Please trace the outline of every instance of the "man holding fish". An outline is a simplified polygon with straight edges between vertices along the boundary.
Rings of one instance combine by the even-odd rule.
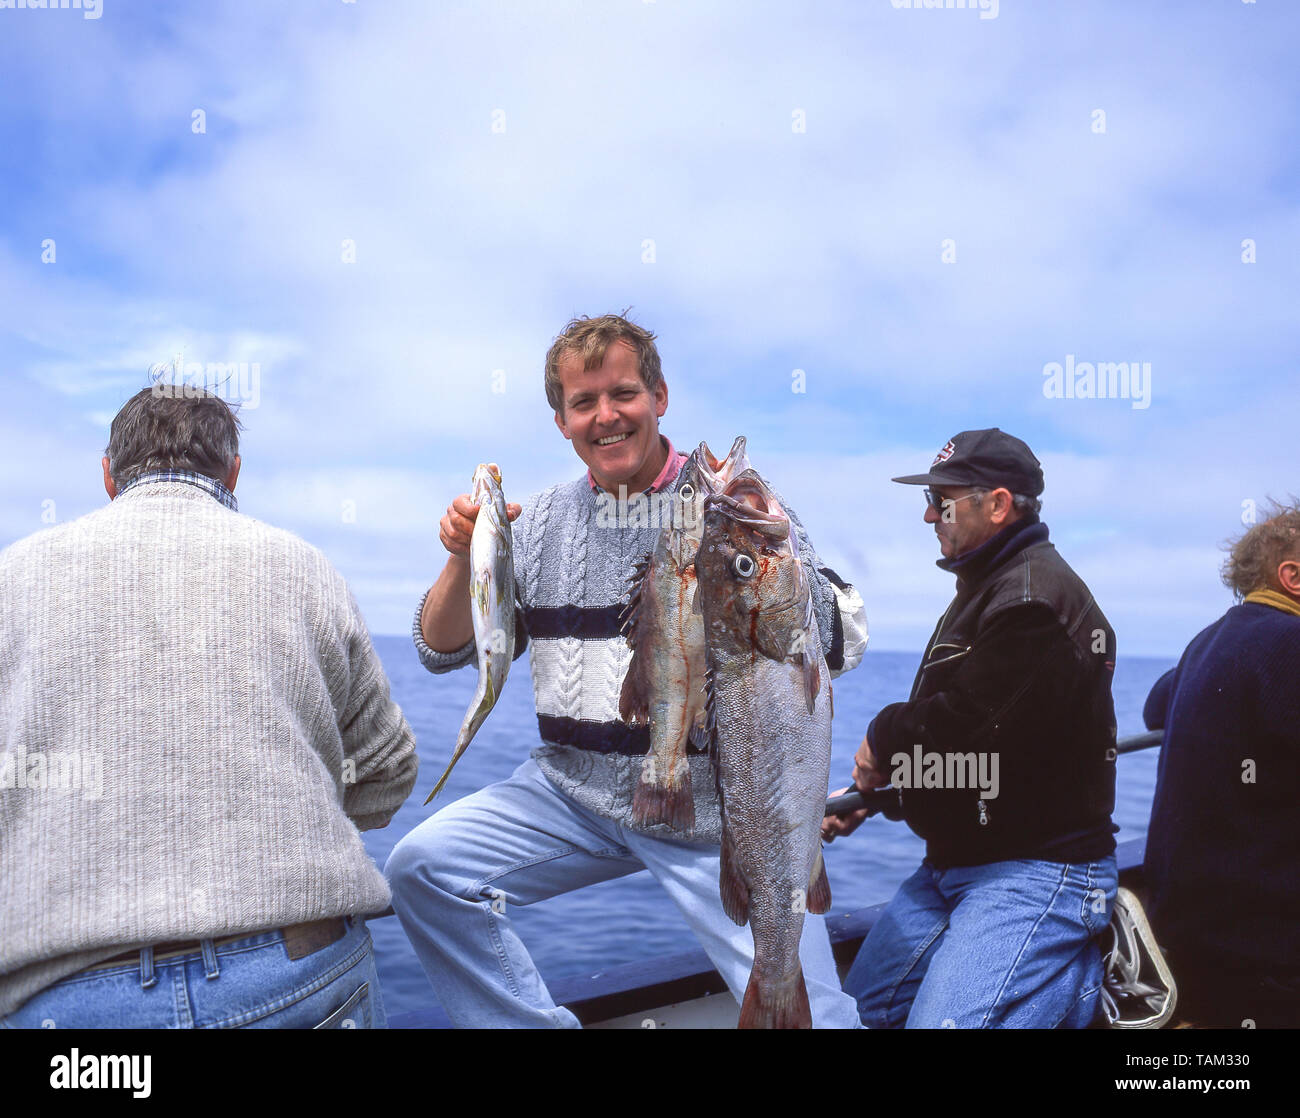
[[[546,392],[557,426],[587,467],[586,475],[507,508],[517,601],[508,642],[497,642],[515,656],[528,644],[541,743],[512,776],[444,808],[400,841],[386,865],[396,909],[447,1014],[458,1026],[577,1027],[575,1015],[554,1003],[508,916],[510,908],[647,868],[669,893],[743,1008],[742,1025],[852,1027],[858,1023],[853,1000],[840,990],[825,925],[818,829],[827,784],[821,753],[829,754],[830,675],[856,667],[867,642],[861,598],[820,562],[799,522],[745,462],[743,439],[721,463],[703,445],[689,460],[658,432],[669,399],[651,332],[613,315],[571,322],[546,357]],[[733,703],[752,678],[736,678],[728,610],[747,593],[793,711],[788,722],[809,736],[772,745],[809,758],[805,764],[775,765],[775,799],[815,799],[802,840],[767,849],[754,833],[780,825],[744,785],[742,716],[763,738],[762,711],[708,713],[697,701],[706,666],[720,700]],[[464,495],[454,500],[439,528],[449,561],[417,611],[413,638],[425,668],[439,674],[481,658],[470,601],[469,550],[485,508]],[[709,533],[728,540],[728,565],[706,589],[687,557]],[[631,502],[678,510],[671,529],[655,516],[605,516],[613,498],[626,505]],[[797,594],[797,619],[765,586]],[[667,663],[672,646],[695,649]]]

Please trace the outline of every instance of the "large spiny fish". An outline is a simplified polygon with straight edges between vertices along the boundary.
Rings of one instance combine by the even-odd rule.
[[[474,473],[470,495],[480,507],[471,536],[470,555],[470,597],[472,624],[476,642],[479,673],[477,688],[465,716],[450,762],[425,803],[429,803],[444,786],[452,770],[497,701],[507,676],[516,646],[515,621],[515,585],[512,549],[512,533],[498,471],[481,463]]]
[[[704,631],[702,614],[693,609],[696,577],[694,562],[703,529],[704,497],[720,491],[730,477],[748,467],[743,436],[736,439],[727,458],[719,462],[703,441],[683,467],[671,519],[660,534],[654,552],[634,570],[632,594],[623,615],[624,629],[633,654],[620,696],[620,716],[630,724],[649,722],[650,746],[642,764],[633,797],[632,815],[640,825],[666,824],[686,834],[695,826],[694,797],[686,748],[689,739],[704,747]]]
[[[722,808],[721,895],[724,910],[738,924],[749,923],[754,941],[754,962],[740,1013],[740,1028],[810,1028],[810,1007],[798,952],[805,912],[822,913],[830,907],[830,891],[821,854],[820,833],[829,776],[832,718],[829,678],[814,612],[811,581],[799,559],[797,537],[786,514],[757,474],[748,469],[731,481],[722,494],[706,498],[702,541],[695,561],[706,632],[709,715]]]

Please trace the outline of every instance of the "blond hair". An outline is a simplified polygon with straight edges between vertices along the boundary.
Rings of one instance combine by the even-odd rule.
[[[1268,519],[1252,527],[1230,546],[1230,552],[1222,567],[1222,582],[1233,591],[1235,599],[1240,600],[1255,590],[1276,589],[1276,572],[1279,565],[1288,560],[1300,561],[1300,505],[1293,496],[1288,506],[1271,500]]]
[[[545,369],[545,390],[548,403],[559,415],[564,413],[563,389],[558,368],[561,361],[572,355],[582,356],[584,372],[601,366],[610,346],[620,342],[629,346],[637,356],[640,379],[647,390],[653,393],[663,382],[660,358],[654,343],[656,335],[628,320],[624,315],[609,314],[594,318],[583,316],[572,319],[555,339],[546,356]]]

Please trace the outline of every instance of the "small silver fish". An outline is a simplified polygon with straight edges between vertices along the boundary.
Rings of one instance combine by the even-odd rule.
[[[461,727],[450,763],[425,802],[429,803],[444,786],[452,770],[497,701],[512,663],[516,644],[515,621],[515,584],[512,548],[512,533],[499,473],[481,463],[474,473],[470,496],[480,505],[471,537],[470,554],[470,589],[471,611],[479,668],[478,685]]]

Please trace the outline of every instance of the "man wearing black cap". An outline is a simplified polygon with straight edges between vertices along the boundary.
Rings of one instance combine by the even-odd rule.
[[[1084,1027],[1096,1012],[1103,971],[1096,937],[1107,925],[1117,885],[1113,832],[1115,723],[1111,690],[1115,650],[1114,634],[1088,589],[1056,551],[1038,514],[1043,483],[1041,466],[1025,443],[996,429],[960,432],[941,449],[928,473],[892,479],[926,487],[925,522],[934,526],[943,555],[937,566],[957,576],[956,594],[925,650],[909,701],[886,706],[872,722],[855,759],[854,784],[864,792],[892,782],[899,790],[902,817],[927,843],[926,859],[896,895],[868,936],[844,984],[868,1027]],[[852,832],[866,813],[823,820],[825,839]]]

